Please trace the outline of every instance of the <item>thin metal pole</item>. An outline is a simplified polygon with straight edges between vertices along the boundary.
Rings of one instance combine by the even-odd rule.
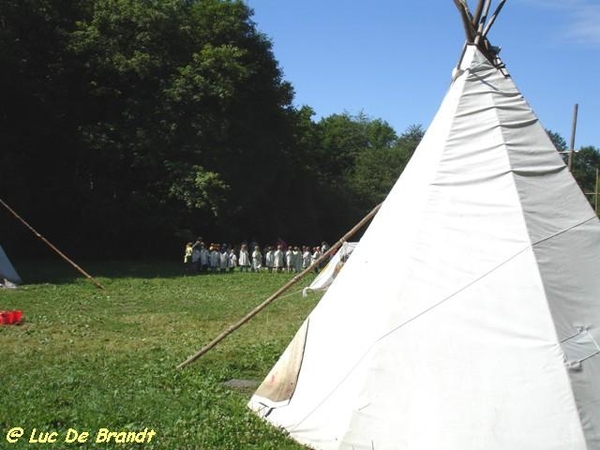
[[[577,123],[578,111],[578,104],[574,104],[574,109],[571,135],[570,146],[568,158],[568,165],[569,171],[573,172],[572,171],[573,160],[575,143],[575,139]]]
[[[54,251],[71,265],[82,274],[90,281],[99,288],[104,290],[105,288],[97,281],[63,253],[36,230],[28,223],[15,211],[7,204],[0,198],[0,203],[35,235],[39,238],[45,243]]]
[[[238,329],[259,313],[300,280],[315,269],[322,262],[333,253],[346,241],[365,225],[369,220],[373,218],[380,208],[382,204],[379,204],[327,251],[322,255],[309,267],[297,275],[268,298],[237,322],[230,326],[205,346],[186,360],[178,365],[176,369],[181,369],[195,361],[205,354],[229,335]]]

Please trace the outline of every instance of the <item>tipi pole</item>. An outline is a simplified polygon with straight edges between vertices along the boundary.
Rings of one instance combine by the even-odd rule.
[[[471,18],[469,10],[467,5],[464,0],[453,0],[458,9],[462,19],[463,24],[467,42],[471,43],[475,40],[476,28],[471,22]]]
[[[479,0],[478,3],[477,7],[474,14],[472,18],[472,23],[473,27],[478,27],[483,9],[483,0]]]
[[[24,225],[35,235],[39,238],[45,243],[54,251],[71,265],[82,274],[95,285],[99,288],[104,290],[105,288],[97,281],[63,253],[43,236],[36,230],[27,222],[15,211],[6,203],[0,198],[0,203],[16,218]]]
[[[381,203],[370,212],[338,241],[333,245],[310,266],[293,278],[240,320],[229,327],[196,353],[183,362],[178,365],[176,369],[181,369],[195,361],[205,354],[229,335],[241,327],[264,309],[281,295],[288,290],[301,279],[311,272],[322,262],[332,254],[346,241],[365,225],[368,221],[372,219],[381,207]]]
[[[484,0],[483,11],[480,19],[479,24],[476,25],[477,29],[476,36],[474,42],[475,45],[478,46],[480,45],[480,41],[483,35],[483,31],[491,5],[491,0]]]
[[[491,7],[491,4],[492,0],[484,0],[483,11],[479,22],[480,24],[484,24],[487,22],[487,18]]]
[[[482,37],[486,37],[490,29],[494,23],[503,7],[506,2],[506,0],[502,0],[498,5],[496,9],[486,25],[482,33]]]

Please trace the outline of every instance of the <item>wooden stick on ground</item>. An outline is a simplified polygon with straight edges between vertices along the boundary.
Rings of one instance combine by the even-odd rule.
[[[38,232],[18,214],[7,204],[0,198],[0,203],[12,214],[31,231],[46,244],[60,256],[81,273],[96,286],[101,289],[106,289],[101,284],[74,262],[70,259],[43,236]]]
[[[373,218],[380,208],[382,204],[379,204],[327,251],[322,255],[309,267],[297,275],[249,313],[237,322],[230,326],[199,351],[177,366],[178,369],[181,369],[198,359],[209,351],[229,335],[242,326],[259,313],[300,280],[315,269],[318,265],[332,254],[371,219]]]

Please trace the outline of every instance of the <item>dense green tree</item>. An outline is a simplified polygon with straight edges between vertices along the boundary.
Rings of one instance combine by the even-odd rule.
[[[592,146],[585,146],[573,154],[572,174],[577,181],[582,191],[586,193],[588,198],[593,205],[595,200],[593,193],[596,192],[597,170],[600,169],[600,150]]]
[[[357,200],[364,209],[371,208],[383,201],[397,180],[408,161],[409,155],[401,149],[397,148],[376,148],[369,151],[361,153],[356,162],[351,179],[351,186]]]
[[[419,144],[425,134],[425,130],[423,128],[420,124],[414,124],[410,126],[401,134],[396,143],[396,146],[400,148],[411,156],[416,148]]]
[[[590,202],[595,205],[595,197],[593,193],[596,192],[596,172],[600,167],[600,150],[592,146],[587,146],[573,152],[572,169],[572,174]],[[570,157],[567,152],[569,148],[564,138],[558,133],[548,130],[546,130],[551,140],[559,152],[562,152],[562,157],[566,165]]]
[[[318,125],[321,136],[320,146],[318,149],[319,170],[322,176],[329,178],[330,182],[341,181],[348,171],[353,167],[355,159],[360,152],[369,146],[365,130],[364,121],[356,118],[346,113],[342,114],[335,114],[321,119]]]
[[[97,192],[104,192],[103,198],[122,198],[115,205],[115,210],[128,210],[142,216],[157,228],[182,227],[194,220],[196,228],[216,228],[256,218],[250,206],[262,207],[256,201],[275,191],[280,171],[285,171],[286,129],[292,95],[292,88],[283,81],[268,40],[256,30],[251,20],[251,12],[241,1],[227,2],[215,0],[146,2],[138,0],[97,0],[91,20],[78,24],[71,47],[86,64],[86,85],[91,87],[87,93],[91,102],[102,106],[82,127],[86,147],[99,156],[88,167]],[[135,220],[130,225],[139,227],[139,221]],[[125,232],[131,235],[135,230],[128,228]],[[120,220],[120,233],[124,225]]]
[[[400,138],[389,124],[381,119],[372,119],[362,113],[355,116],[344,113],[323,118],[317,124],[320,137],[314,159],[318,162],[318,172],[325,186],[321,188],[329,202],[320,207],[320,211],[325,211],[333,217],[328,222],[338,233],[342,233],[350,224],[354,223],[383,200],[399,176],[422,136],[422,129],[417,126],[410,127]]]
[[[356,116],[346,113],[342,114],[335,114],[322,119],[318,124],[321,135],[320,149],[321,173],[331,177],[344,177],[352,170],[358,157],[363,153],[372,149],[389,149],[396,145],[398,138],[394,129],[386,122],[381,119],[371,119],[363,113]]]
[[[390,126],[380,120],[376,120],[371,123],[373,127],[369,129],[384,130],[383,134],[389,137],[385,140],[379,141],[377,145],[367,151],[361,153],[357,159],[353,169],[350,184],[359,202],[363,205],[363,209],[374,206],[384,200],[404,169],[425,132],[419,125],[412,125],[398,138]]]
[[[44,228],[50,236],[59,235],[64,228],[71,227],[72,232],[76,231],[79,214],[70,189],[75,184],[77,169],[75,161],[78,153],[77,144],[77,125],[72,119],[71,112],[78,100],[72,89],[76,85],[77,73],[64,49],[68,46],[69,34],[84,14],[85,2],[77,1],[68,2],[52,0],[5,0],[0,3],[0,59],[3,63],[0,73],[0,137],[3,149],[0,153],[0,161],[3,171],[0,181],[0,194],[24,216],[35,224],[44,223]]]
[[[288,199],[286,191],[298,158],[291,135],[296,116],[291,104],[293,93],[290,83],[284,82],[269,40],[256,29],[247,6],[241,1],[198,0],[182,2],[178,0],[96,0],[92,2],[34,1],[4,1],[0,7],[0,57],[8,63],[8,70],[2,72],[3,87],[0,117],[8,150],[1,161],[15,170],[13,178],[3,178],[0,188],[17,193],[12,197],[16,204],[34,205],[31,197],[44,194],[44,203],[30,207],[47,228],[65,229],[64,217],[72,218],[72,243],[94,246],[115,255],[115,249],[156,249],[166,234],[197,230],[239,230],[247,224],[266,231],[265,213]]]
[[[567,144],[564,138],[559,133],[551,131],[552,130],[546,130],[547,133],[552,142],[558,151],[561,152],[566,151],[568,148]]]

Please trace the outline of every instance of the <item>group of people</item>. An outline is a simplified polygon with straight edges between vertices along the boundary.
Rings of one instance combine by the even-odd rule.
[[[306,246],[289,246],[282,242],[272,246],[266,246],[262,249],[256,244],[249,246],[245,243],[241,244],[239,248],[225,244],[212,243],[208,245],[200,238],[193,242],[186,243],[184,254],[184,264],[188,273],[217,273],[232,272],[238,268],[242,272],[300,272],[309,267],[329,249],[328,243],[324,242],[319,246],[312,247]]]

